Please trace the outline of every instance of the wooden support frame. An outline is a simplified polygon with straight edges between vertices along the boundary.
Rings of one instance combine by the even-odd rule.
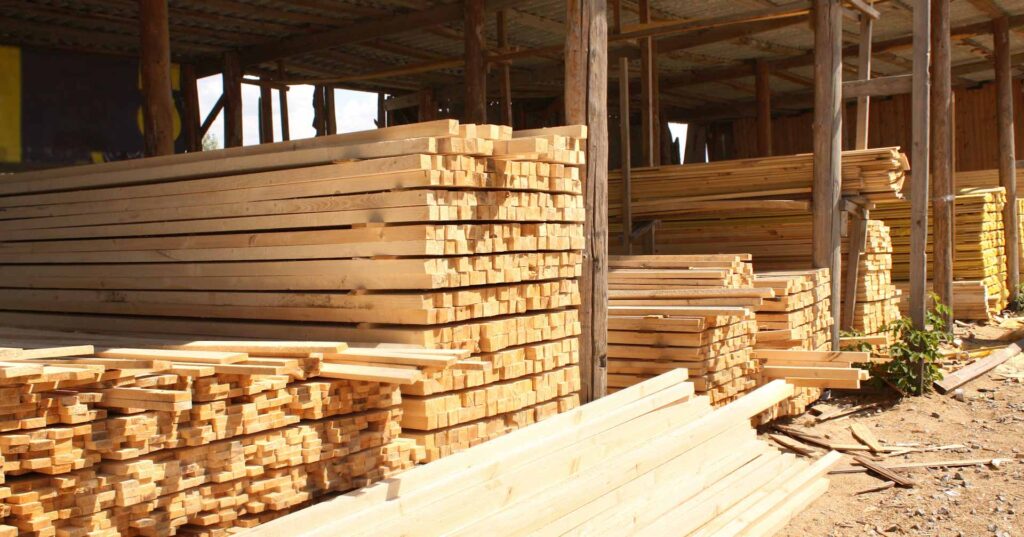
[[[924,330],[926,322],[927,296],[927,255],[928,221],[930,188],[929,181],[930,173],[928,165],[930,156],[929,144],[930,126],[930,78],[929,74],[931,11],[931,0],[915,0],[913,7],[913,66],[911,163],[920,163],[914,166],[911,187],[910,285],[909,308],[910,316],[916,328]]]
[[[324,103],[325,94],[323,86],[317,84],[314,88],[312,99],[312,105],[314,114],[313,119],[313,125],[315,132],[315,136],[325,136],[327,131],[326,123],[325,102]]]
[[[656,46],[653,37],[642,37],[638,39],[640,47],[640,93],[642,165],[647,166],[656,166],[660,164],[660,147],[659,140],[660,134],[658,78]],[[638,5],[639,23],[643,25],[651,22],[649,0],[639,0]]]
[[[586,124],[588,128],[586,178],[584,185],[584,204],[590,210],[584,226],[585,251],[582,275],[580,280],[581,296],[580,318],[582,327],[580,361],[583,400],[587,401],[605,396],[607,384],[607,322],[608,300],[607,272],[608,252],[608,196],[607,173],[608,148],[607,107],[607,0],[568,0],[566,14],[567,31],[565,51],[565,80],[585,81],[583,85],[574,87],[571,93],[567,82],[565,97],[566,122],[570,124]]]
[[[337,134],[338,130],[337,125],[337,117],[335,99],[335,88],[329,85],[323,85],[324,107],[324,111],[325,131],[327,135],[332,135]]]
[[[874,19],[866,14],[860,14],[860,37],[858,55],[858,79],[863,81],[871,80],[873,35]],[[854,145],[855,149],[867,149],[869,145],[868,137],[869,133],[870,104],[871,96],[861,96],[857,98],[856,119],[856,127]],[[873,5],[873,0],[868,1]]]
[[[812,196],[813,215],[812,246],[814,268],[829,268],[831,273],[831,303],[834,322],[832,328],[832,346],[837,351],[839,343],[841,275],[840,242],[842,120],[841,108],[842,60],[842,8],[839,0],[814,0],[815,44],[814,173]]]
[[[487,90],[486,69],[485,12],[484,0],[467,0],[463,3],[465,12],[464,25],[464,48],[465,58],[464,73],[465,83],[464,116],[465,122],[470,123],[482,124],[487,123]]]
[[[511,68],[508,62],[503,62],[498,65],[498,80],[500,95],[500,124],[513,128],[511,78]],[[497,43],[501,53],[507,52],[509,45],[507,31],[507,13],[504,9],[496,12]]]
[[[243,146],[242,96],[241,91],[242,72],[238,54],[232,50],[223,54],[223,72],[222,77],[224,104],[224,148]]]
[[[758,154],[763,157],[771,156],[773,152],[771,104],[771,91],[770,84],[771,72],[768,64],[762,61],[757,61],[755,67],[757,111],[757,134]]]
[[[213,123],[224,108],[225,98],[223,94],[222,94],[211,109],[206,118],[201,122],[199,135],[200,139],[204,137],[212,126]]]
[[[273,143],[274,139],[273,117],[272,96],[272,91],[270,87],[265,85],[260,85],[259,110],[259,123],[260,143]]]
[[[282,141],[290,141],[290,136],[287,90],[283,89],[279,89],[279,109],[281,128]],[[277,62],[278,79],[281,81],[285,80],[285,69],[283,60]]]
[[[1014,104],[1012,80],[1012,70],[1009,34],[1009,17],[1003,16],[993,20],[995,72],[996,76],[997,110],[1000,185],[1005,188],[1007,201],[1004,207],[1003,216],[1005,243],[1005,252],[1007,260],[1007,287],[1011,297],[1016,295],[1020,281],[1018,212],[1017,203],[1015,143],[1014,134]]]
[[[188,64],[181,64],[180,69],[181,74],[180,85],[183,99],[182,122],[182,133],[186,152],[196,152],[202,150],[202,136],[200,132],[201,124],[197,82],[194,65]]]
[[[140,58],[141,86],[143,99],[144,149],[146,156],[170,155],[174,153],[174,117],[176,113],[172,95],[168,9],[166,0],[139,0],[140,34]]]
[[[931,192],[933,220],[932,226],[933,246],[933,292],[937,294],[942,303],[951,308],[953,304],[953,252],[954,248],[953,209],[955,199],[953,173],[953,125],[950,28],[950,0],[932,0],[931,54],[932,68],[930,164],[934,182]],[[952,330],[952,314],[947,321],[948,330]]]
[[[846,211],[848,228],[847,229],[847,254],[845,278],[843,282],[841,328],[846,331],[852,331],[854,323],[856,310],[858,279],[861,256],[865,253],[867,234],[867,223],[869,219],[869,209],[861,205],[850,203]]]
[[[619,61],[619,107],[620,129],[620,148],[622,195],[620,206],[621,207],[622,243],[623,252],[627,255],[632,253],[633,228],[632,205],[631,147],[630,126],[629,59],[623,56]]]

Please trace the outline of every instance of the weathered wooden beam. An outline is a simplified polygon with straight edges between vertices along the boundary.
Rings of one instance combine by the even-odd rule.
[[[772,128],[771,105],[770,71],[766,64],[759,61],[756,65],[756,90],[757,112],[757,135],[758,155],[763,156],[772,156]]]
[[[225,98],[223,93],[218,99],[200,126],[200,130],[199,134],[201,139],[205,136],[218,116],[224,108]]]
[[[897,75],[875,78],[864,80],[854,80],[843,82],[843,99],[859,99],[865,97],[875,97],[897,95],[910,93],[912,88],[912,75]]]
[[[498,65],[498,80],[501,99],[500,100],[500,124],[513,127],[512,112],[511,68],[507,61]],[[503,52],[507,50],[509,46],[507,31],[507,10],[501,10],[496,13],[497,41],[499,50]]]
[[[624,254],[628,255],[632,253],[633,220],[631,203],[632,199],[630,117],[629,61],[629,59],[624,57],[619,59],[619,104],[620,134],[621,188],[622,192],[620,205],[621,209],[622,233],[621,241]]]
[[[639,38],[640,54],[640,97],[642,165],[647,166],[655,166],[660,164],[660,148],[658,141],[660,131],[657,81],[658,73],[657,68],[656,45],[653,39],[648,36]],[[646,24],[651,22],[649,0],[639,0],[638,4],[640,24]]]
[[[931,18],[930,13],[930,0],[915,0],[913,10],[913,71],[911,163],[920,163],[914,166],[911,188],[910,294],[909,312],[915,328],[925,329],[927,304],[927,248],[929,200],[930,191],[928,162],[930,157],[929,145],[930,83],[929,70]]]
[[[290,133],[288,107],[287,92],[279,89],[279,110],[281,126],[282,141],[290,141]],[[278,61],[277,64],[278,80],[284,81],[285,77],[285,70],[283,61]]]
[[[874,19],[863,14],[860,18],[860,33],[858,47],[858,79],[864,81],[869,80],[871,76],[873,45],[873,33]],[[871,98],[867,96],[857,97],[856,120],[856,127],[854,145],[855,149],[868,149],[870,107]]]
[[[841,111],[842,101],[842,8],[839,0],[814,0],[815,40],[815,85],[813,143],[814,150],[812,199],[813,213],[812,244],[813,261],[815,268],[828,268],[831,272],[831,312],[835,322],[832,328],[832,344],[834,350],[838,350],[840,318],[841,266],[840,249],[842,117]]]
[[[224,100],[224,148],[243,146],[242,98],[241,91],[242,72],[237,52],[229,51],[223,54],[223,67],[222,80]]]
[[[330,86],[322,86],[323,90],[323,104],[324,114],[325,134],[330,135],[337,134],[337,119],[334,88]]]
[[[586,65],[588,44],[586,39],[589,25],[585,25],[582,11],[584,7],[583,0],[566,0],[566,37],[564,49],[564,90],[563,99],[565,124],[583,124],[586,120],[586,96],[579,90],[586,87],[588,70]]]
[[[140,34],[140,65],[143,102],[144,148],[146,156],[170,155],[174,153],[174,125],[175,109],[172,96],[172,87],[170,69],[170,48],[167,0],[139,0]]]
[[[880,12],[872,6],[873,0],[847,0],[849,4],[863,15],[873,20],[876,20],[880,18]]]
[[[933,290],[938,296],[942,303],[953,308],[953,252],[954,248],[953,217],[954,186],[953,171],[953,125],[950,26],[950,0],[932,0],[931,52],[932,56],[931,121],[930,161],[934,184],[931,192],[933,219],[932,227],[933,241]],[[947,327],[952,330],[952,324]]]
[[[993,20],[993,29],[995,53],[994,58],[995,63],[1000,184],[1005,188],[1007,201],[1004,207],[1003,218],[1007,267],[1006,284],[1012,298],[1018,291],[1020,270],[1019,261],[1019,235],[1017,203],[1015,145],[1014,132],[1014,103],[1009,33],[1010,23],[1008,17],[1004,16]]]
[[[260,143],[273,143],[274,139],[272,96],[272,89],[268,86],[264,85],[260,87],[259,108],[259,125]]]
[[[465,14],[464,21],[464,50],[465,58],[464,73],[465,81],[464,120],[469,123],[487,124],[486,54],[485,29],[485,11],[484,0],[465,0],[464,5]]]
[[[867,223],[866,209],[846,212],[849,216],[847,263],[842,299],[842,329],[846,331],[853,331],[856,313],[858,278],[860,261],[866,247]]]
[[[181,121],[185,147],[186,152],[202,151],[202,137],[200,133],[200,112],[197,83],[194,66],[190,64],[181,64],[181,77],[180,81],[183,100],[182,121]]]

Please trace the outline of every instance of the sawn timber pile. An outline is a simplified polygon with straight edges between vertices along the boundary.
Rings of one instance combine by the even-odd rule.
[[[783,382],[774,382],[724,407],[713,410],[706,397],[694,395],[684,371],[673,371],[613,394],[536,425],[439,461],[410,470],[393,479],[301,511],[248,532],[253,537],[288,535],[303,537],[339,535],[360,536],[437,535],[496,536],[541,535],[772,535],[828,488],[825,474],[840,456],[835,451],[811,462],[783,453],[757,438],[749,419],[792,394],[792,388]]]
[[[440,369],[404,388],[403,428],[437,458],[578,404],[579,277],[581,272],[584,212],[580,179],[586,128],[565,127],[513,133],[510,128],[445,120],[271,145],[17,175],[0,184],[0,309],[0,323],[21,326],[231,336],[257,333],[272,338],[381,342],[471,351],[478,367]]]

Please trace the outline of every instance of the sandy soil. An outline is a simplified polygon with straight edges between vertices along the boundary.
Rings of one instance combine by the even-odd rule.
[[[832,474],[830,491],[792,521],[780,535],[809,536],[921,535],[926,536],[1024,536],[1024,385],[1014,376],[1024,372],[1024,354],[989,374],[983,376],[965,386],[962,401],[952,396],[933,395],[899,400],[887,394],[839,396],[823,403],[828,409],[866,402],[882,402],[882,407],[843,418],[818,423],[810,414],[793,419],[791,424],[838,443],[856,443],[849,430],[852,423],[864,423],[883,444],[918,443],[922,447],[963,445],[955,449],[882,457],[881,464],[925,461],[1002,458],[1007,460],[995,466],[983,465],[960,468],[910,469],[898,471],[917,482],[915,488],[893,488],[877,492],[858,493],[885,483],[870,473]],[[967,346],[1005,345],[1021,335],[1018,331],[983,326],[964,335]],[[851,466],[851,458],[846,456],[837,468]]]

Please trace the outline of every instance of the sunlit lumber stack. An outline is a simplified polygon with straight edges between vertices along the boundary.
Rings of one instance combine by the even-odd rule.
[[[754,287],[774,290],[774,297],[764,299],[763,305],[755,307],[758,327],[755,349],[810,350],[819,350],[830,346],[830,331],[832,326],[830,277],[827,268],[804,270],[760,272],[755,275]]]
[[[706,397],[696,396],[682,371],[673,371],[561,415],[442,460],[404,472],[399,483],[381,483],[307,509],[254,529],[253,536],[375,535],[488,535],[492,536],[609,534],[692,535],[729,534],[772,535],[828,488],[826,473],[840,456],[832,452],[817,460],[798,459],[758,440],[749,420],[793,392],[784,381],[770,384],[726,406],[713,410]]]
[[[955,292],[954,315],[962,319],[987,319],[990,315],[1001,311],[1007,303],[1008,293],[1005,282],[1006,276],[1006,264],[1001,210],[1006,200],[1003,188],[986,189],[961,189],[955,199],[954,212],[954,231],[953,274],[954,280],[962,282],[981,281],[986,293],[980,293],[980,287],[973,284],[959,288],[962,292],[973,292],[969,295],[957,296]],[[892,276],[895,281],[907,281],[909,276],[910,224],[910,207],[908,202],[881,203],[872,213],[872,217],[884,220],[890,228],[893,242],[893,261]],[[928,273],[932,273],[932,241],[929,235],[927,250],[929,256]],[[990,305],[983,312],[979,305],[986,302]],[[964,301],[962,312],[955,304]]]
[[[953,306],[955,319],[963,319],[984,320],[990,318],[993,313],[1000,310],[998,297],[990,295],[988,289],[983,281],[979,280],[953,281]],[[899,305],[901,312],[909,312],[910,296],[910,283],[906,281],[894,282],[901,293]],[[932,300],[933,286],[931,280],[927,284],[928,297],[926,299],[928,308],[933,308],[934,304]]]
[[[399,439],[401,410],[399,385],[413,382],[424,375],[420,367],[395,365],[421,356],[413,348],[369,353],[337,342],[241,341],[208,341],[157,335],[127,336],[0,328],[0,392],[3,396],[0,423],[0,453],[4,458],[0,524],[17,528],[18,535],[216,535],[276,518],[322,497],[363,486],[413,466],[426,455],[413,441]],[[435,355],[438,361],[455,363],[462,355]]]
[[[899,306],[902,292],[893,284],[891,275],[892,261],[892,243],[888,227],[882,220],[867,220],[864,250],[861,256],[857,272],[857,288],[852,329],[865,335],[871,335],[885,332],[887,327],[901,316]],[[843,280],[841,285],[845,285],[849,268],[846,263],[849,239],[843,242]],[[847,297],[844,296],[841,312],[845,315]]]
[[[809,154],[796,155],[633,169],[631,173],[632,210],[634,218],[673,220],[689,213],[713,215],[722,210],[785,210],[794,206],[789,200],[810,200],[813,174],[813,156]],[[843,152],[842,185],[844,195],[857,195],[872,200],[900,198],[909,169],[907,161],[897,147]],[[612,172],[609,177],[609,215],[612,220],[619,219],[621,199],[621,172]],[[763,200],[778,200],[778,208]],[[762,200],[756,204],[745,200]]]
[[[513,133],[510,128],[444,120],[287,143],[171,157],[118,164],[18,175],[0,185],[0,309],[0,322],[28,326],[234,336],[257,333],[265,337],[393,343],[472,352],[472,364],[435,370],[405,388],[403,426],[435,458],[578,404],[579,277],[581,273],[584,211],[580,175],[585,156],[586,127],[559,127]]]
[[[781,379],[794,386],[794,395],[768,409],[757,418],[757,423],[766,423],[780,417],[802,414],[810,404],[818,400],[823,389],[837,389],[856,390],[861,388],[861,382],[870,378],[868,370],[856,367],[855,364],[871,362],[870,353],[842,351],[821,351],[775,350],[759,349],[754,352],[754,356],[760,363],[764,382]]]
[[[986,189],[1000,187],[1000,173],[998,169],[990,169],[986,170],[958,171],[955,175],[956,189],[962,189],[975,188]],[[1024,191],[1024,169],[1017,167],[1017,185],[1018,192]]]
[[[721,405],[754,388],[758,381],[758,363],[752,360],[751,353],[757,326],[751,309],[773,295],[771,289],[760,289],[752,287],[753,271],[747,255],[640,255],[636,256],[613,256],[609,259],[608,386],[610,391],[619,390],[675,368],[686,367],[698,393],[708,394],[713,404]]]

